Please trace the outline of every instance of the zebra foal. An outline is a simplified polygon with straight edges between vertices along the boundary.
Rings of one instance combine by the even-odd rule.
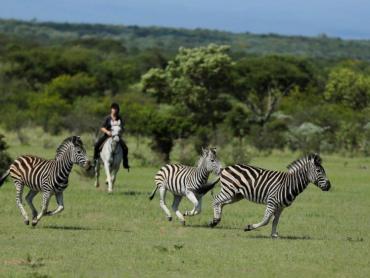
[[[37,225],[38,221],[45,215],[54,215],[60,212],[64,209],[63,196],[63,191],[68,187],[68,178],[74,164],[78,164],[86,168],[90,163],[80,137],[75,136],[65,139],[57,149],[55,159],[49,160],[34,156],[28,155],[21,156],[15,160],[7,171],[0,179],[0,187],[9,175],[13,178],[16,189],[16,203],[24,219],[24,224],[29,225],[29,219],[26,211],[22,203],[22,197],[24,186],[28,186],[30,190],[26,197],[26,200],[32,211],[32,226]],[[42,192],[42,208],[40,213],[38,213],[32,202],[33,198],[40,192]],[[47,211],[50,198],[55,194],[58,207],[52,211]]]
[[[180,164],[168,164],[162,167],[155,176],[155,181],[156,187],[148,199],[152,200],[157,190],[159,190],[160,196],[160,206],[166,214],[168,220],[171,221],[172,217],[170,212],[165,203],[165,196],[167,190],[173,193],[174,197],[172,207],[176,215],[180,220],[183,225],[185,225],[185,221],[184,216],[191,216],[199,214],[201,211],[201,207],[202,197],[215,186],[219,179],[213,182],[207,184],[208,177],[212,171],[217,175],[218,175],[221,169],[221,164],[217,157],[215,149],[203,149],[203,153],[198,162],[197,168]],[[186,211],[183,215],[178,208],[182,198],[185,196],[192,202],[194,207],[191,211]]]
[[[324,191],[328,191],[331,185],[322,166],[322,161],[319,155],[315,154],[310,154],[291,163],[288,167],[288,172],[283,172],[268,170],[248,165],[242,165],[240,164],[229,166],[222,170],[220,175],[221,185],[221,192],[215,196],[213,203],[214,213],[214,219],[208,224],[212,227],[216,226],[221,220],[222,209],[224,205],[238,201],[244,198],[253,202],[267,205],[264,216],[261,222],[247,225],[244,230],[249,231],[268,224],[271,218],[274,216],[271,235],[273,237],[278,237],[277,228],[280,216],[284,208],[290,206],[296,197],[306,188],[309,183],[313,183]]]

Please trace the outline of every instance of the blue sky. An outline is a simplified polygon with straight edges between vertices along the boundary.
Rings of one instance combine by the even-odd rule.
[[[216,0],[53,0],[0,0],[0,18],[31,19],[35,18],[40,21],[103,23],[149,26],[155,25],[160,26],[194,28],[198,27],[231,31],[236,32],[273,33],[315,36],[322,33],[343,38],[363,38],[370,39],[370,0],[364,0],[230,0],[226,1]]]

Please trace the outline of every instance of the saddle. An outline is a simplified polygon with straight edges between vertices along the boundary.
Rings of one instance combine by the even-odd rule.
[[[110,137],[108,137],[100,144],[99,149],[99,153],[102,151],[103,147],[106,142]]]

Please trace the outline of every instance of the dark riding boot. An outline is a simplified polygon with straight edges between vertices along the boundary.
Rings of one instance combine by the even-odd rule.
[[[124,141],[122,140],[120,140],[120,144],[122,148],[123,154],[123,161],[122,163],[124,168],[128,170],[129,172],[130,167],[128,161],[128,148]]]
[[[94,146],[94,152],[93,161],[95,167],[97,161],[99,158],[100,150],[101,146],[106,139],[107,137],[108,136],[104,135],[100,137],[96,142]]]

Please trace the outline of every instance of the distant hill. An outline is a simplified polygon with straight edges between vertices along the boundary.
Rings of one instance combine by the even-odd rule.
[[[226,44],[230,45],[235,52],[254,54],[281,54],[305,56],[309,57],[330,59],[337,58],[348,58],[364,60],[370,60],[370,40],[345,40],[337,38],[331,38],[324,35],[316,37],[292,36],[285,36],[274,34],[266,34],[262,35],[247,33],[235,33],[204,29],[185,29],[158,27],[145,27],[116,25],[94,24],[79,24],[10,20],[0,19],[0,33],[26,39],[37,41],[41,43],[50,44],[63,41],[67,41],[86,38],[104,38],[122,41],[125,46],[131,50],[147,48],[159,48],[171,52],[175,52],[180,46],[189,47],[204,45],[211,43]]]

